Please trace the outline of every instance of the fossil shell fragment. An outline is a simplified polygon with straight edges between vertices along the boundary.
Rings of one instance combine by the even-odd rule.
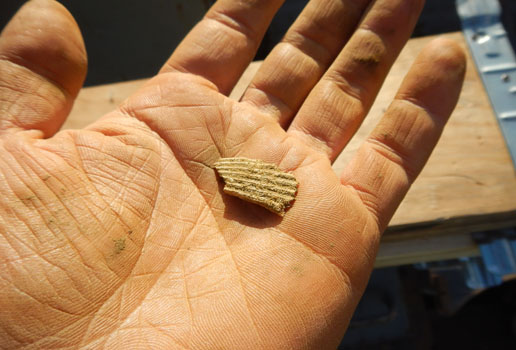
[[[281,216],[285,215],[285,210],[290,206],[296,195],[297,191],[298,182],[292,174],[281,171],[276,165],[253,159],[241,158],[221,158],[213,165],[225,183],[223,190],[225,193],[259,205]]]

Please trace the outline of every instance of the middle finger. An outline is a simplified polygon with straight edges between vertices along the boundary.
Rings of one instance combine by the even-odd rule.
[[[311,0],[288,31],[283,39],[271,52],[265,60],[242,97],[241,101],[249,103],[279,120],[280,124],[285,126],[298,109],[310,91],[337,55],[351,35],[364,11],[371,0]]]

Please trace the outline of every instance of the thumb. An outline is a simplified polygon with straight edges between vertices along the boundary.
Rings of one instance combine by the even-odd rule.
[[[66,118],[81,87],[85,77],[87,68],[87,61],[85,48],[78,26],[68,11],[55,0],[34,0],[26,3],[11,20],[0,35],[0,135],[17,131],[35,129],[41,131],[43,137],[52,136],[60,127]]]

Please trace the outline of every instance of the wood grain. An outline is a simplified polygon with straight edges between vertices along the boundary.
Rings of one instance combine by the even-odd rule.
[[[425,237],[461,235],[476,231],[516,226],[516,178],[513,166],[488,99],[471,57],[468,54],[468,67],[466,79],[459,103],[426,167],[414,184],[396,213],[383,240],[385,248],[394,242],[401,242],[410,256],[410,243],[413,239],[413,248],[420,252]],[[376,124],[388,106],[408,69],[418,53],[433,37],[411,39],[393,67],[371,111],[356,135],[333,165],[338,173],[345,167],[363,140]],[[81,128],[111,110],[127,96],[138,89],[145,80],[140,80],[83,89],[64,128]],[[253,62],[231,94],[234,99],[239,98],[261,62]],[[466,45],[461,33],[450,33],[445,35],[461,44],[467,52]],[[446,239],[454,242],[453,251],[471,251],[470,247],[456,247],[460,240]],[[438,250],[431,255],[436,259],[440,258]],[[381,266],[390,265],[384,258]],[[382,253],[382,247],[379,254],[389,257],[389,253]],[[389,246],[390,251],[397,250]],[[405,258],[404,262],[413,261]]]

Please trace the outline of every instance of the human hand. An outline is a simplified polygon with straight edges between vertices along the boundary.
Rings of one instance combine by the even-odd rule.
[[[157,76],[115,110],[83,130],[59,130],[85,77],[87,55],[74,20],[56,1],[42,0],[28,2],[4,31],[0,40],[0,150],[0,348],[68,349],[325,349],[337,346],[367,282],[382,231],[429,156],[458,98],[465,67],[464,55],[454,43],[444,40],[433,41],[418,57],[388,111],[343,173],[337,176],[330,166],[364,119],[392,63],[408,38],[424,1],[388,0],[367,1],[313,0],[264,63],[239,102],[226,97],[254,55],[266,27],[282,1],[219,0],[181,44]],[[212,164],[220,158],[239,156],[264,160],[294,174],[299,183],[297,199],[283,218],[223,193]]]

